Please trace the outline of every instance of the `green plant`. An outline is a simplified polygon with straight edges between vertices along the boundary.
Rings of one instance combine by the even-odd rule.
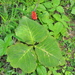
[[[11,34],[7,35],[4,39],[5,40],[0,39],[0,56],[1,56],[6,54],[6,51],[7,47],[13,44],[12,35],[13,34]]]
[[[45,2],[41,4],[39,4],[37,9],[36,9],[38,13],[38,17],[41,23],[46,29],[50,31],[50,35],[52,35],[56,38],[59,38],[61,33],[62,36],[66,36],[67,34],[67,29],[69,29],[70,28],[68,23],[66,23],[70,21],[70,20],[65,14],[64,8],[61,6],[60,5],[60,0],[54,0],[46,2]],[[57,2],[57,3],[56,4],[56,2]],[[59,11],[59,9],[60,9],[60,10]]]
[[[13,45],[7,48],[7,61],[10,62],[11,65],[16,68],[21,68],[25,73],[29,73],[34,71],[36,68],[38,64],[39,63],[40,63],[45,66],[47,67],[56,66],[62,63],[63,61],[63,60],[60,49],[58,46],[58,45],[54,38],[50,36],[49,35],[48,31],[42,26],[36,22],[32,20],[28,19],[30,18],[24,17],[20,20],[20,23],[16,30],[15,31],[16,36],[20,38],[17,39],[22,42],[18,42],[14,44],[16,45]]]
[[[75,15],[75,0],[70,0],[71,6],[71,10],[72,8],[71,13]]]
[[[75,0],[6,0],[0,0],[0,11],[1,9],[0,16],[0,74],[11,75],[15,75],[13,74],[20,75],[75,75],[75,68],[74,70],[75,62],[75,50],[74,52],[75,44],[75,37],[74,39],[75,34],[73,33],[75,29],[74,27],[75,27],[74,23],[75,15],[74,10],[75,12]],[[37,22],[33,21],[31,17],[31,12],[34,11],[35,11],[37,15]],[[60,46],[61,48],[63,57],[61,56],[61,52],[59,47]],[[58,45],[56,41],[56,39],[59,43],[59,46]],[[63,58],[66,60],[65,65]],[[57,60],[55,59],[56,56],[59,59]],[[59,62],[62,62],[62,64],[59,64]],[[20,62],[16,62],[18,61],[18,58]],[[9,62],[11,63],[9,65],[8,61]],[[23,57],[22,59],[22,55],[24,55]],[[4,62],[7,60],[8,62]],[[27,63],[23,63],[23,61],[25,62]],[[32,48],[31,49],[31,50],[28,49]],[[27,17],[22,17],[25,16]],[[23,71],[20,70],[22,69]],[[45,37],[46,39],[44,39]],[[57,47],[57,51],[56,49]],[[55,57],[53,57],[54,55]],[[70,28],[71,27],[73,28]],[[46,37],[47,35],[47,38]],[[53,52],[50,52],[51,51]],[[56,51],[58,52],[55,52]],[[50,54],[52,55],[49,55]],[[24,59],[26,60],[23,60]],[[63,60],[60,60],[61,59]],[[33,64],[34,63],[36,64]]]

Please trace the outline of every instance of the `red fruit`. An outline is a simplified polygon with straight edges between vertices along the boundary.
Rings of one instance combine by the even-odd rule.
[[[35,11],[32,11],[31,17],[33,20],[37,20],[37,15]]]

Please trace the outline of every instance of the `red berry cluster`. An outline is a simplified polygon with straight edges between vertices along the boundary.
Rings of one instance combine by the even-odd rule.
[[[31,16],[31,17],[33,20],[37,20],[37,15],[35,11],[32,11]]]

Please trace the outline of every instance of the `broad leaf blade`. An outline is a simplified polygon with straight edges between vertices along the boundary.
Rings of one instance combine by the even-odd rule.
[[[47,67],[51,67],[52,66],[53,67],[58,65],[60,61],[60,58],[62,61],[61,57],[62,59],[60,48],[58,46],[57,42],[51,37],[47,37],[46,39],[36,46],[34,47],[36,47],[35,50],[38,57],[38,61],[39,60],[41,64],[45,65]]]
[[[37,42],[39,42],[45,38],[46,36],[47,38],[47,32],[44,27],[39,24],[36,22],[26,17],[24,17],[20,20],[20,24],[15,31],[16,35],[16,36],[20,37],[23,41],[24,42],[28,44],[33,44]]]
[[[28,46],[21,43],[17,43],[17,44],[10,46],[7,50],[8,60],[7,58],[8,62],[10,62],[11,65],[15,68],[21,68],[25,73],[29,73],[34,71],[36,67],[36,60],[35,55],[32,51],[33,48],[32,47],[28,47]]]

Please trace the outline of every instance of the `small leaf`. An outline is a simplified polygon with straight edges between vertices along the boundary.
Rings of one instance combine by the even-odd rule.
[[[73,7],[71,13],[75,15],[75,7]]]
[[[63,13],[64,13],[64,8],[62,6],[58,6],[56,9],[58,12]]]
[[[62,22],[65,28],[69,28],[68,24],[64,21],[62,19],[61,23]]]
[[[45,5],[39,4],[36,10],[41,11],[45,11],[47,9],[43,6]]]
[[[74,6],[75,0],[70,0],[71,6],[72,8],[73,4]]]
[[[64,26],[61,32],[62,35],[65,36],[67,35],[67,30]]]
[[[46,11],[44,11],[42,15],[43,15],[42,18],[41,18],[44,23],[48,23],[47,22],[49,18],[49,13]]]
[[[58,22],[54,24],[54,30],[53,30],[55,35],[59,34],[59,32],[61,32],[63,28],[63,24],[60,22]]]
[[[53,24],[51,23],[48,24],[49,29],[53,31],[54,29]]]
[[[66,15],[62,15],[62,20],[66,21],[70,21],[70,20]]]
[[[36,72],[34,72],[30,75],[36,75]]]
[[[7,35],[4,39],[6,47],[12,45],[13,43],[12,38],[13,34],[8,34],[10,35]]]
[[[13,34],[9,34],[5,36],[7,37],[4,38],[4,52],[6,55],[6,51],[7,47],[13,44],[13,42],[12,38]]]
[[[48,28],[51,30],[53,30],[53,22],[55,22],[51,19],[48,19],[47,22]]]
[[[55,13],[53,12],[57,9],[55,8],[51,8],[49,11],[53,13]]]
[[[52,4],[49,0],[48,2],[43,3],[46,8],[52,8]]]
[[[54,14],[53,16],[57,21],[61,21],[61,15],[57,14]]]
[[[53,6],[54,7],[58,6],[60,4],[60,0],[52,0]]]
[[[45,67],[40,65],[37,67],[37,71],[38,75],[47,75],[47,72]]]

